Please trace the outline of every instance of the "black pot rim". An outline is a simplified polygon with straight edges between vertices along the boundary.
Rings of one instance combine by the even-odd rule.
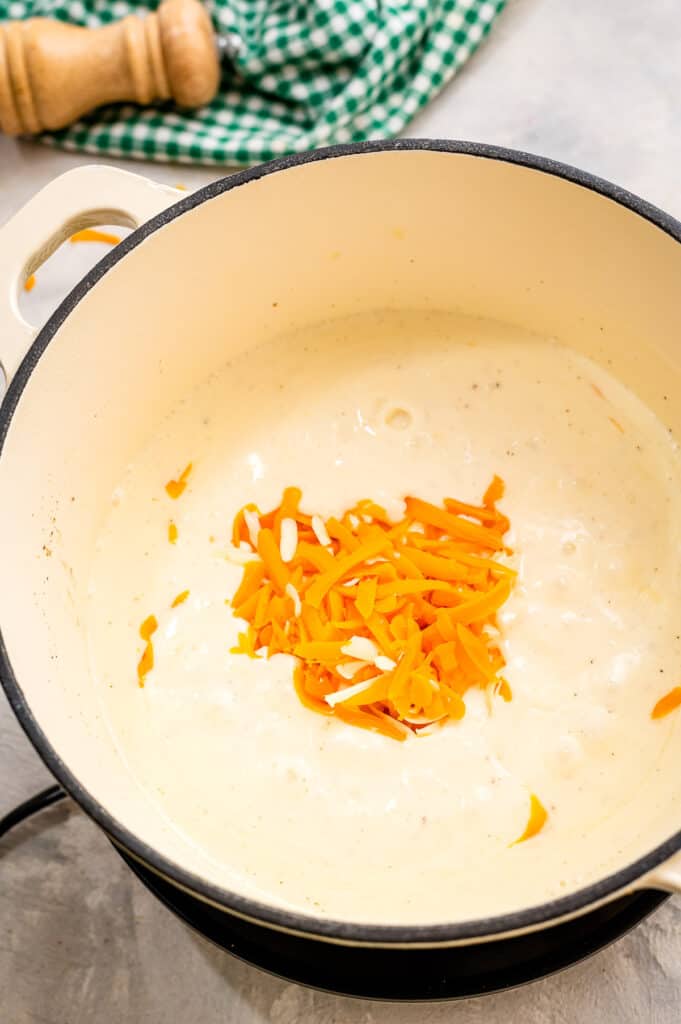
[[[553,923],[559,918],[579,912],[631,885],[681,849],[681,829],[648,853],[607,877],[558,899],[510,913],[467,921],[430,925],[377,925],[324,919],[271,906],[219,887],[173,863],[121,825],[84,787],[64,763],[41,729],[15,676],[0,629],[0,679],[12,709],[37,753],[72,798],[121,846],[141,862],[186,891],[229,912],[281,930],[341,943],[376,945],[435,945],[484,939]],[[370,142],[338,146],[285,157],[230,175],[192,193],[139,227],[104,258],[74,288],[38,334],[10,384],[0,409],[0,456],[14,413],[35,366],[62,324],[91,288],[115,265],[145,239],[177,217],[207,201],[250,182],[299,165],[348,156],[385,152],[426,151],[496,160],[555,176],[618,203],[681,242],[681,223],[643,199],[603,179],[548,158],[485,144],[451,140],[408,139],[389,142]]]

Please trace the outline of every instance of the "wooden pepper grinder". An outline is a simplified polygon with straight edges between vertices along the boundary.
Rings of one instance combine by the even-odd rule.
[[[43,18],[0,24],[0,131],[9,135],[32,134],[64,127],[100,105],[124,101],[146,105],[171,98],[181,107],[194,108],[208,103],[217,92],[220,76],[218,44],[210,19],[198,0],[163,0],[156,12],[143,17],[132,15],[100,29],[82,28]]]

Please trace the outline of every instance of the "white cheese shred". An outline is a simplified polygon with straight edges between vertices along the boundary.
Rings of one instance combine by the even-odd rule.
[[[367,690],[380,676],[376,676],[369,679],[344,688],[341,690],[325,695],[325,701],[332,707],[349,699]]]
[[[254,550],[257,550],[258,544],[258,537],[261,527],[260,520],[258,514],[253,511],[248,509],[244,509],[243,515],[248,531],[250,540]]]
[[[299,594],[293,584],[289,582],[286,584],[285,593],[292,599],[294,606],[294,614],[297,618],[301,614],[302,606]]]
[[[331,541],[323,519],[318,515],[313,515],[311,523],[313,531],[318,541],[323,547],[327,547],[331,545]]]
[[[380,653],[375,643],[369,638],[353,635],[348,643],[341,647],[341,652],[351,658],[372,662]]]
[[[284,563],[288,563],[294,558],[298,543],[298,529],[296,521],[289,517],[284,517],[281,522],[280,545],[280,552],[281,558]]]
[[[347,680],[351,679],[363,668],[367,666],[370,662],[359,660],[354,660],[336,665],[336,672],[343,678]]]

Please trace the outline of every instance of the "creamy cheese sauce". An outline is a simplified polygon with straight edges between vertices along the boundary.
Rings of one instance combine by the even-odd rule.
[[[681,588],[681,470],[676,449],[660,420],[603,369],[566,347],[504,325],[445,314],[378,313],[329,323],[242,355],[178,407],[132,464],[112,495],[112,508],[100,536],[90,588],[89,639],[93,671],[112,733],[133,777],[186,844],[188,865],[219,883],[268,902],[335,918],[382,922],[443,921],[499,912],[564,894],[617,863],[618,847],[598,841],[599,832],[652,778],[671,727],[649,720],[654,701],[678,682],[681,654],[676,616]],[[407,492],[438,503],[446,496],[477,502],[495,472],[503,477],[519,582],[501,615],[512,703],[468,691],[464,720],[403,744],[319,716],[301,706],[292,686],[292,659],[283,655],[256,661],[229,653],[240,627],[226,604],[242,575],[228,542],[233,515],[248,500],[270,509],[288,484],[303,488],[303,511],[336,514],[368,496],[399,515]],[[135,669],[143,647],[137,629],[150,612],[158,616],[154,667],[141,691]],[[522,845],[509,847],[526,825],[530,791],[537,792],[550,814],[543,833]],[[172,502],[163,488],[191,460],[194,466],[185,494]],[[169,520],[178,524],[178,543],[168,544]],[[173,610],[171,600],[186,588],[190,597]]]

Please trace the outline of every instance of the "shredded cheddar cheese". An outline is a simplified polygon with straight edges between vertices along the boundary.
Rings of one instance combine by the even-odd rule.
[[[154,615],[150,615],[144,621],[140,627],[140,635],[143,640],[148,641],[159,626],[156,618]]]
[[[84,229],[70,236],[70,242],[74,244],[90,242],[96,242],[113,245],[117,245],[121,241],[120,237],[112,233],[105,232],[95,229]]]
[[[681,706],[681,686],[677,686],[657,701],[651,713],[651,718],[658,719],[666,716]]]
[[[180,475],[177,479],[172,479],[165,484],[165,489],[169,497],[176,499],[180,497],[186,488],[187,482],[192,469],[192,464],[190,461],[186,466]]]
[[[532,793],[530,796],[530,810],[526,827],[524,831],[511,845],[516,845],[533,837],[539,833],[544,826],[548,818],[548,813],[536,794]]]
[[[70,236],[70,242],[74,244],[89,242],[98,242],[111,245],[116,245],[121,241],[120,237],[112,233],[104,232],[94,229],[84,229]],[[25,292],[30,293],[34,288],[36,284],[36,278],[35,274],[31,274],[24,282],[24,288]]]
[[[145,642],[145,647],[137,667],[138,683],[141,688],[144,688],[146,675],[154,668],[154,652],[151,638],[158,627],[158,623],[155,615],[149,615],[141,625],[139,630],[140,636]]]
[[[185,602],[189,595],[190,591],[188,590],[184,590],[177,595],[174,599],[171,604],[171,608],[175,608]]]
[[[508,702],[512,697],[510,686],[499,674],[505,663],[497,638],[496,614],[509,596],[517,573],[498,558],[509,551],[502,539],[510,524],[496,506],[504,492],[503,482],[496,476],[478,507],[447,498],[441,507],[412,496],[405,499],[405,518],[393,523],[384,509],[370,500],[361,501],[339,518],[301,513],[299,488],[286,488],[279,507],[264,515],[251,503],[240,510],[233,521],[232,540],[235,547],[254,551],[230,604],[235,616],[247,623],[232,651],[254,657],[284,652],[297,657],[293,683],[301,702],[312,710],[402,741],[439,721],[460,719],[465,713],[464,693],[475,686]]]
[[[171,544],[175,544],[178,538],[178,529],[176,524],[174,521],[170,521],[168,525],[168,539]]]

